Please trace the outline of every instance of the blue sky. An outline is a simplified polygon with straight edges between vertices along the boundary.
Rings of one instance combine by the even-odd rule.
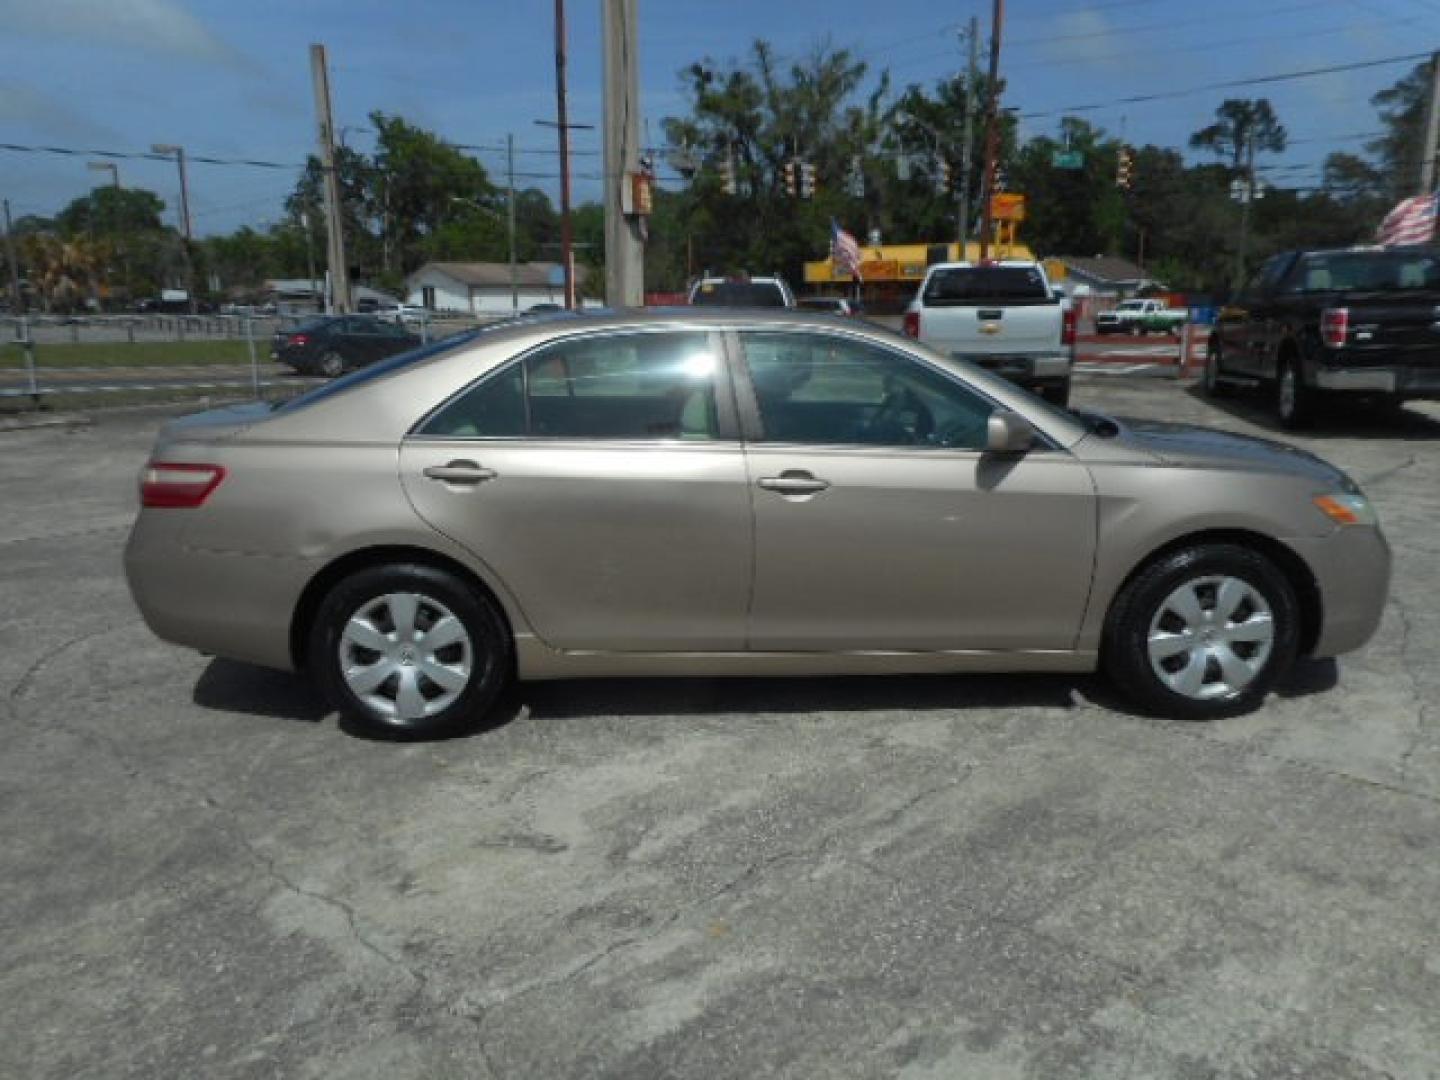
[[[0,68],[0,142],[138,151],[155,142],[182,143],[192,153],[301,163],[313,147],[314,115],[306,46],[320,40],[329,46],[337,123],[351,143],[369,149],[365,118],[373,108],[399,114],[461,143],[500,145],[508,131],[516,135],[522,172],[554,173],[553,134],[532,121],[553,116],[552,0],[289,0],[0,0],[0,25],[6,28]],[[1439,0],[1063,0],[1009,0],[1002,67],[1010,83],[1006,105],[1045,111],[1132,95],[1440,48]],[[989,0],[938,3],[934,0],[639,0],[642,103],[654,141],[662,118],[684,108],[677,71],[695,58],[740,58],[755,37],[768,38],[782,55],[802,55],[822,39],[858,51],[878,70],[888,67],[896,84],[933,82],[963,62],[954,26],[976,13],[988,27]],[[1378,126],[1367,98],[1414,66],[1401,64],[1228,93],[1269,95],[1297,143],[1280,161],[1318,164],[1331,149],[1359,149],[1355,136]],[[295,172],[195,164],[190,176],[196,230],[203,234],[276,219]],[[101,179],[79,158],[0,152],[0,191],[18,213],[52,213]],[[1133,142],[1181,146],[1227,93],[1216,91],[1162,102],[1109,107],[1082,115]],[[598,122],[600,111],[600,0],[569,0],[571,113],[576,122]],[[178,199],[174,167],[161,162],[120,162],[122,183],[155,189],[173,209]],[[576,133],[576,173],[598,171],[598,132]],[[1024,120],[1023,135],[1053,132],[1058,118]],[[1291,183],[1313,182],[1319,171],[1299,169],[1283,174]],[[594,197],[598,184],[581,179],[577,197]],[[481,160],[498,173],[504,155],[482,153]],[[551,180],[526,181],[553,190]]]

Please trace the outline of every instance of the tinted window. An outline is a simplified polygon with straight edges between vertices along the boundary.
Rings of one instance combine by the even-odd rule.
[[[746,282],[706,282],[697,287],[692,297],[692,305],[754,308],[782,308],[786,306],[784,294],[778,284]]]
[[[1038,268],[990,266],[941,269],[933,272],[925,287],[922,299],[925,304],[939,306],[983,303],[1048,303],[1053,299]]]
[[[935,446],[982,450],[985,444],[987,421],[994,406],[985,398],[913,358],[851,339],[803,333],[744,334],[744,352],[760,411],[766,441],[840,445]]]
[[[492,437],[526,435],[551,438],[684,439],[715,439],[718,435],[716,388],[718,364],[706,334],[646,333],[558,342],[491,376],[450,403],[427,422],[420,434],[453,437]]]
[[[1307,256],[1298,269],[1291,287],[1301,292],[1346,291],[1373,291],[1384,292],[1417,290],[1440,291],[1440,256],[1433,252],[1411,251],[1387,251],[1326,254]]]

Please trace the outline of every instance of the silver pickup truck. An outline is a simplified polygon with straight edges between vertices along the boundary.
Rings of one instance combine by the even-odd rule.
[[[1075,342],[1075,311],[1051,286],[1041,265],[1028,261],[1005,261],[991,264],[943,263],[932,265],[904,316],[903,331],[946,355],[976,363],[1063,406],[1069,401]]]

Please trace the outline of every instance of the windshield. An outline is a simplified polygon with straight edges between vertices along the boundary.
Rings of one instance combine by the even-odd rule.
[[[458,349],[493,329],[489,327],[482,327],[439,340],[392,356],[343,376],[276,405],[275,411],[291,411],[309,406],[375,380],[383,378],[415,364]]]
[[[946,268],[934,271],[925,287],[922,300],[925,304],[935,306],[957,306],[979,303],[1032,304],[1049,303],[1055,301],[1037,267],[1013,267],[983,266]]]
[[[1296,284],[1296,292],[1348,291],[1391,292],[1440,290],[1440,254],[1433,250],[1423,251],[1412,250],[1340,253],[1307,256],[1304,260]]]
[[[750,282],[706,282],[697,287],[690,302],[695,305],[755,308],[782,308],[786,306],[784,294],[778,284]]]

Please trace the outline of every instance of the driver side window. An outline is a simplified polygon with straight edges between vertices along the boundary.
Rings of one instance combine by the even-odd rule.
[[[745,359],[755,392],[766,441],[823,445],[923,446],[978,450],[985,447],[987,420],[994,407],[987,399],[907,356],[854,339],[810,333],[742,333]]]

